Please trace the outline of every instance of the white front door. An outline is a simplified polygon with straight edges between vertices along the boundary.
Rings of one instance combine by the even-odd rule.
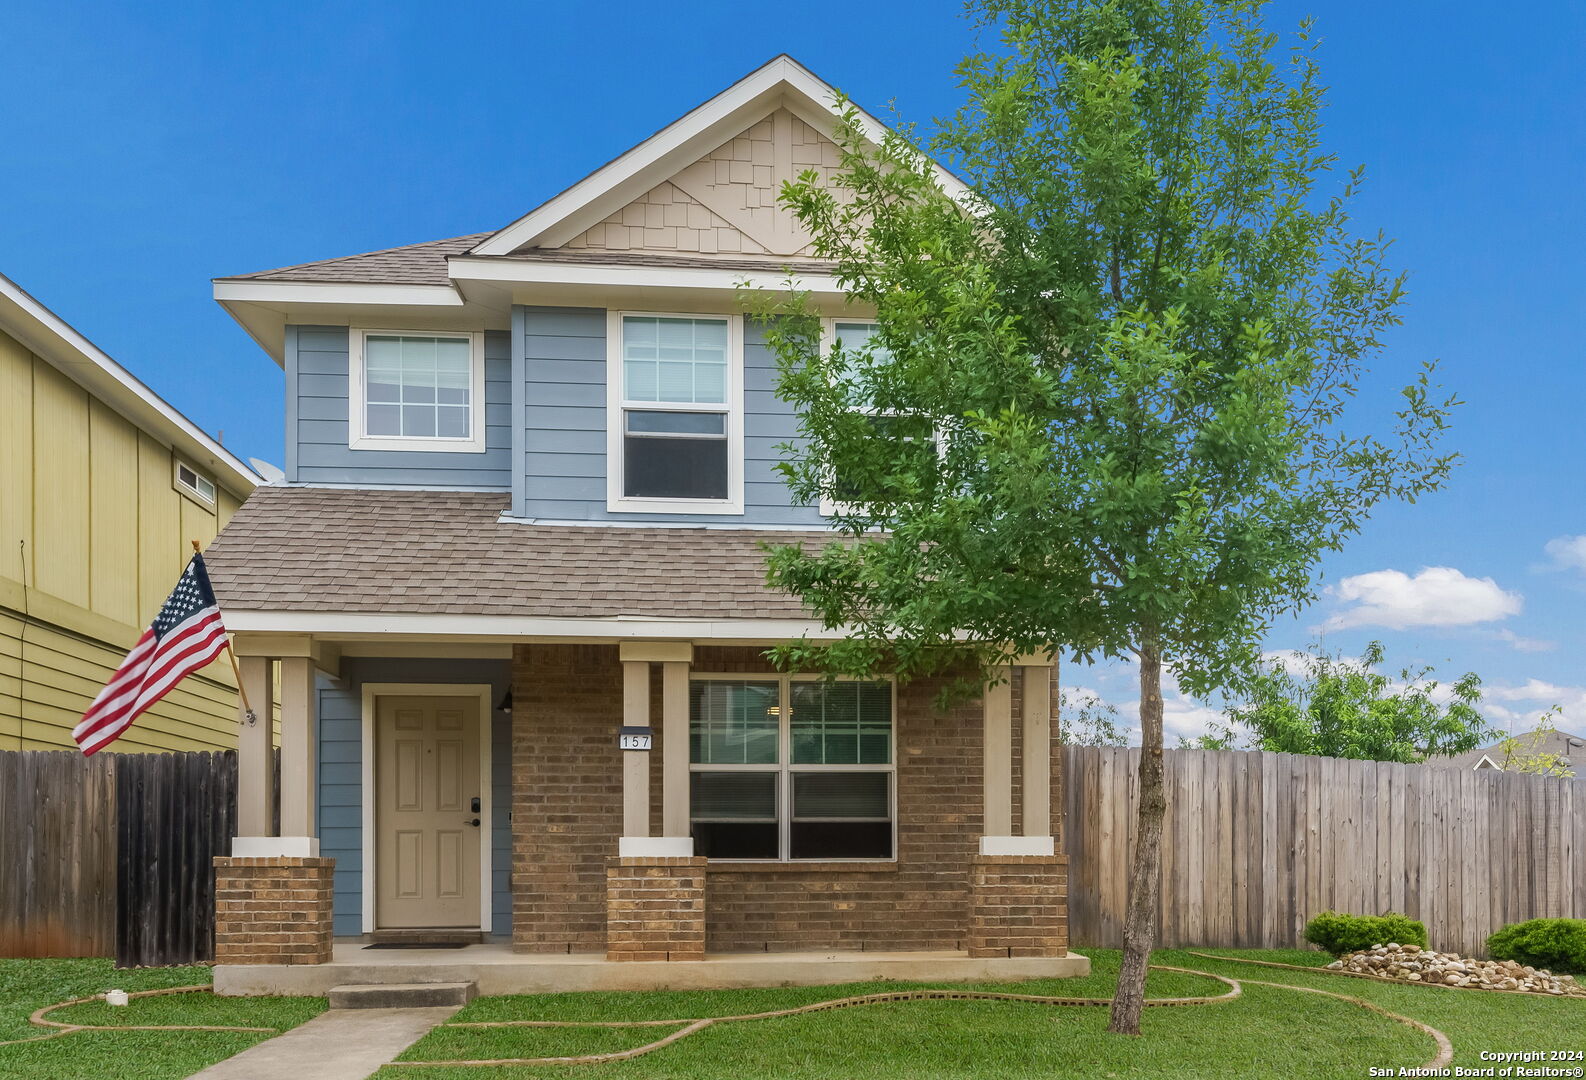
[[[379,929],[480,927],[481,796],[480,755],[481,723],[479,700],[471,696],[378,696],[375,709],[376,777],[376,925]]]

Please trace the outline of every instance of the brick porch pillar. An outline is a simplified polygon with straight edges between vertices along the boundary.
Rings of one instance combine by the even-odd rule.
[[[705,857],[617,857],[607,863],[607,959],[614,961],[676,961],[703,960],[705,945]]]
[[[1066,956],[1068,943],[1067,922],[1067,855],[976,855],[972,860],[970,871],[970,920],[967,949],[971,957],[999,957]]]
[[[332,954],[333,857],[215,857],[214,864],[216,879],[215,963],[220,964],[314,964],[330,962]]]

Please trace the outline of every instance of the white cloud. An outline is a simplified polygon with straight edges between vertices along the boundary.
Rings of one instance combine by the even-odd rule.
[[[1520,612],[1524,602],[1520,594],[1503,590],[1492,578],[1471,578],[1452,567],[1426,567],[1412,577],[1399,570],[1381,570],[1344,578],[1331,591],[1343,603],[1353,605],[1334,614],[1324,625],[1329,630],[1365,626],[1379,626],[1397,630],[1423,626],[1443,627],[1468,625],[1502,619]]]
[[[1532,678],[1520,685],[1497,684],[1484,687],[1483,711],[1491,718],[1502,722],[1512,733],[1529,730],[1557,705],[1561,714],[1548,719],[1556,726],[1572,733],[1586,731],[1586,687],[1560,685]],[[1513,708],[1497,703],[1508,702]]]
[[[1556,537],[1546,542],[1543,549],[1549,558],[1553,569],[1572,569],[1586,571],[1586,535]]]
[[[1507,628],[1500,628],[1493,633],[1497,639],[1508,643],[1517,650],[1523,652],[1540,652],[1553,650],[1557,647],[1557,643],[1552,641],[1540,639],[1524,637]]]

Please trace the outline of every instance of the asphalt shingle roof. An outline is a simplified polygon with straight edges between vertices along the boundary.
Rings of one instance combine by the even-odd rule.
[[[452,282],[448,275],[446,260],[449,255],[463,254],[493,233],[483,232],[460,237],[450,238],[217,279],[238,281],[243,280],[319,282],[327,283],[448,285]]]
[[[480,233],[216,279],[226,281],[266,281],[365,284],[448,285],[453,281],[448,274],[447,257],[466,253],[493,233]],[[724,257],[659,254],[637,251],[570,250],[530,248],[495,258],[507,260],[590,265],[636,266],[753,271],[831,272],[831,264],[814,260],[777,257]]]
[[[763,541],[820,545],[834,538],[824,531],[542,525],[499,521],[509,496],[490,492],[367,490],[269,486],[257,489],[204,554],[218,599],[225,610],[429,614],[472,614],[551,617],[810,618],[797,599],[765,587]]]

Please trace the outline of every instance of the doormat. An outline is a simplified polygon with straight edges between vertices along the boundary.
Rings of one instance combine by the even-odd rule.
[[[463,942],[437,943],[405,942],[388,942],[371,944],[364,946],[364,950],[393,950],[416,949],[459,949],[464,948],[471,943]]]

